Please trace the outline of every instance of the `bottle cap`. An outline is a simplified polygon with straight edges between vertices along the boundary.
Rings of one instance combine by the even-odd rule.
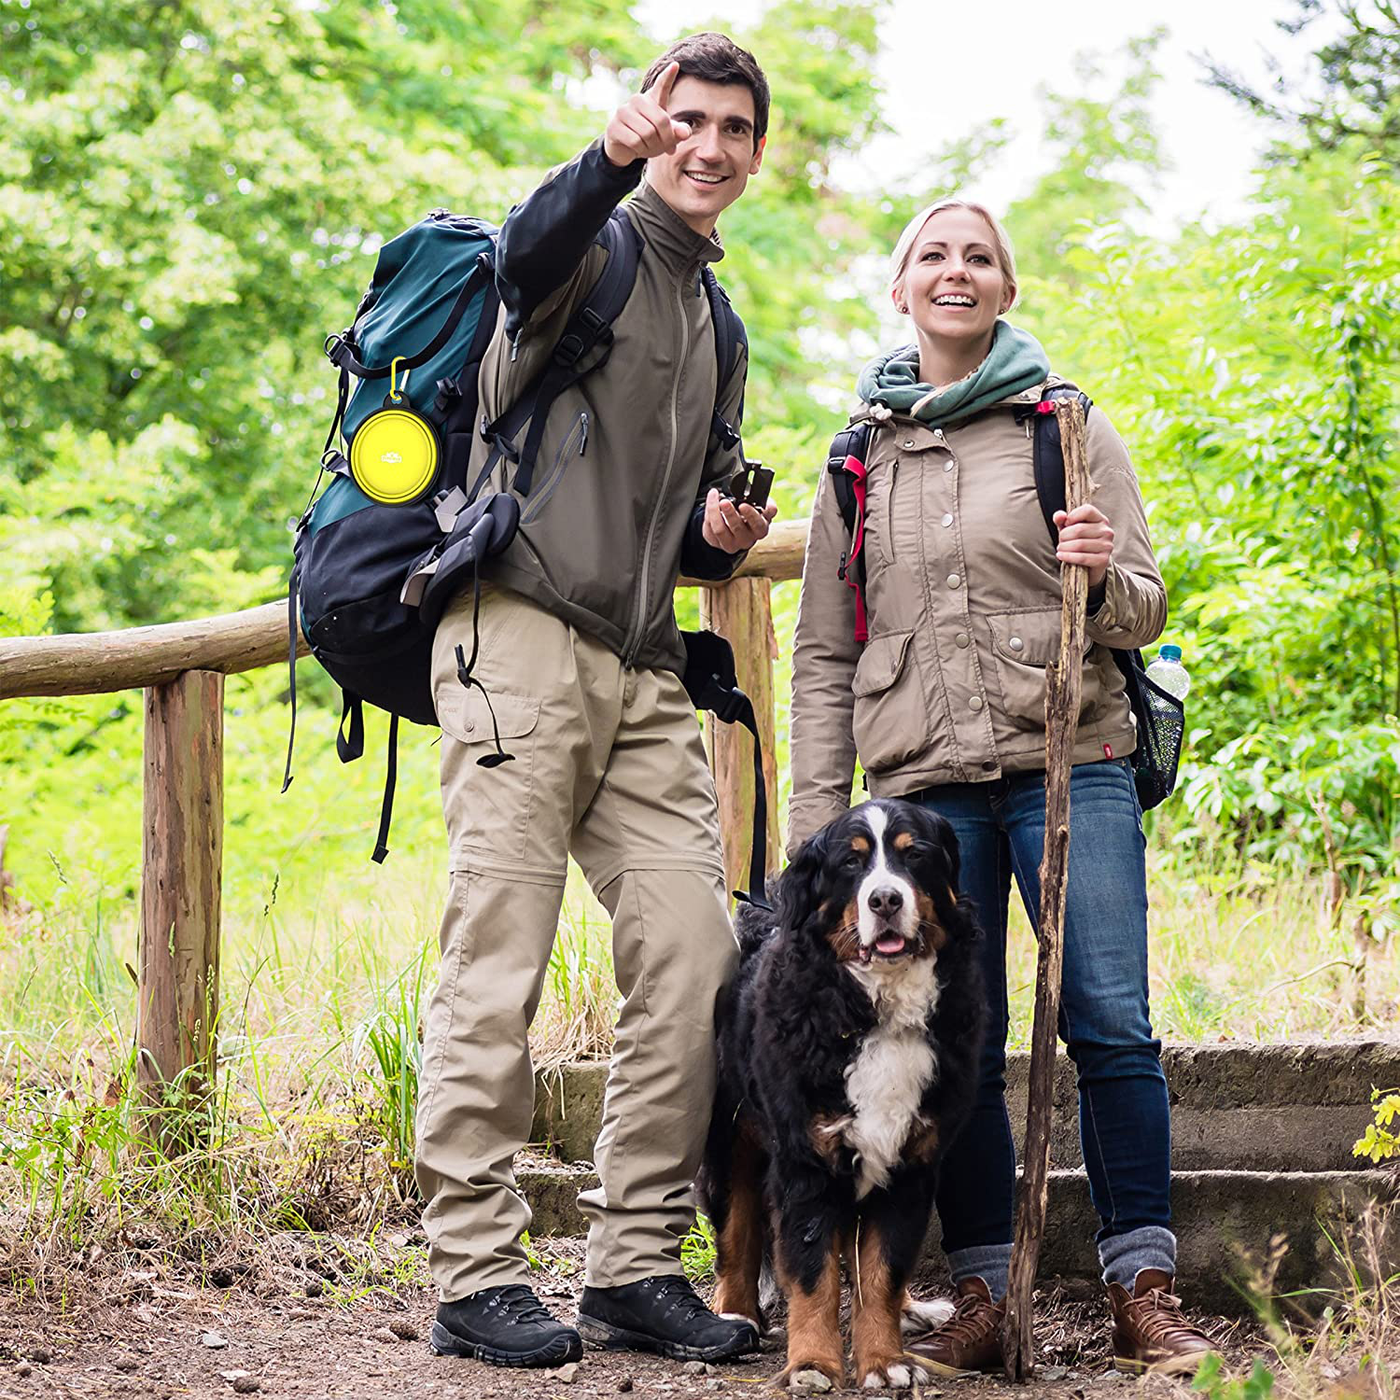
[[[1159,658],[1165,661],[1174,662],[1180,662],[1182,655],[1182,648],[1174,644],[1164,644],[1159,649]]]

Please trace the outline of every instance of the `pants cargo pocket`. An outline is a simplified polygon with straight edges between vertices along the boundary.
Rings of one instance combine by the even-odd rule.
[[[524,861],[533,799],[536,733],[540,709],[540,698],[492,690],[487,697],[477,688],[465,689],[454,679],[438,686],[435,696],[438,719],[443,733],[442,792],[454,870],[461,868],[468,853],[514,862]],[[497,756],[497,739],[510,760],[483,767],[480,760]]]

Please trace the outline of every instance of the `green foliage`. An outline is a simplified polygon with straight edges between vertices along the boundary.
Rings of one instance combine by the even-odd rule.
[[[382,1134],[389,1154],[389,1165],[404,1188],[411,1188],[415,1141],[415,1124],[422,1057],[422,1035],[420,1013],[436,950],[435,942],[425,943],[418,954],[387,988],[380,989],[373,1012],[358,1026],[353,1039],[354,1062],[367,1061],[374,1100],[373,1121]]]
[[[712,1223],[705,1214],[697,1214],[694,1225],[682,1242],[681,1255],[684,1272],[693,1284],[702,1284],[713,1280],[717,1254],[717,1244]]]
[[[1191,1384],[1192,1391],[1202,1393],[1210,1400],[1268,1400],[1274,1389],[1275,1377],[1262,1360],[1256,1359],[1247,1377],[1234,1376],[1228,1373],[1220,1356],[1214,1352],[1208,1353],[1198,1368]]]
[[[1030,277],[1026,318],[1051,350],[1052,360],[1087,388],[1132,446],[1173,607],[1168,636],[1183,643],[1196,682],[1188,706],[1191,735],[1176,835],[1205,844],[1228,832],[1242,855],[1307,867],[1325,863],[1324,822],[1330,820],[1350,893],[1362,893],[1389,868],[1400,827],[1400,605],[1400,516],[1395,437],[1400,263],[1395,184],[1381,164],[1354,151],[1318,154],[1270,180],[1271,203],[1249,222],[1211,237],[1192,229],[1166,249],[1113,224],[1075,234],[1065,258],[1072,298],[1059,281]]]
[[[1385,1158],[1400,1157],[1400,1134],[1393,1125],[1400,1125],[1400,1089],[1385,1090],[1373,1089],[1372,1094],[1374,1121],[1368,1125],[1362,1137],[1353,1145],[1353,1156],[1366,1158],[1376,1165]]]
[[[1075,64],[1077,84],[1075,95],[1050,92],[1045,95],[1045,135],[1053,160],[1026,194],[1009,207],[1005,218],[1014,238],[1022,276],[1038,274],[1055,278],[1052,306],[1078,281],[1064,261],[1079,228],[1102,228],[1146,207],[1132,180],[1150,183],[1165,166],[1147,105],[1158,76],[1151,60],[1166,31],[1159,29],[1126,45],[1127,73],[1116,90],[1101,98],[1092,94],[1103,87],[1103,61],[1082,54]]]
[[[1237,71],[1210,55],[1204,61],[1211,85],[1227,93],[1255,114],[1271,119],[1287,133],[1275,148],[1274,159],[1285,164],[1300,146],[1328,151],[1359,137],[1370,147],[1386,152],[1392,166],[1400,161],[1400,17],[1392,0],[1295,0],[1293,17],[1277,21],[1277,28],[1289,34],[1303,33],[1320,21],[1329,22],[1336,35],[1322,42],[1314,54],[1314,70],[1301,82],[1290,80],[1276,61],[1270,63],[1271,81],[1267,91],[1243,78]]]

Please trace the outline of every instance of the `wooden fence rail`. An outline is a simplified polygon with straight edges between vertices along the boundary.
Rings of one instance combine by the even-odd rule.
[[[142,861],[138,969],[138,1077],[154,1096],[172,1084],[198,1094],[215,1081],[223,830],[223,677],[286,661],[288,642],[286,603],[274,603],[224,616],[112,632],[0,639],[0,700],[145,689]],[[764,748],[770,795],[768,841],[770,868],[778,857],[771,582],[800,577],[807,532],[806,522],[785,522],[751,551],[732,581],[717,586],[681,578],[677,587],[701,586],[701,619],[734,645],[739,681],[754,701]],[[707,719],[707,739],[719,798],[726,867],[731,889],[746,881],[754,777],[747,734]],[[303,637],[297,654],[309,654]]]

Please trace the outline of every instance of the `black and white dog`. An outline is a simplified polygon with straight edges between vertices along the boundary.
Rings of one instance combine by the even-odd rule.
[[[945,820],[913,804],[878,799],[842,815],[804,845],[778,881],[774,915],[747,905],[738,916],[741,966],[719,1005],[719,1088],[699,1186],[717,1236],[717,1312],[747,1317],[762,1328],[758,1278],[770,1255],[788,1304],[786,1383],[801,1388],[822,1373],[838,1388],[844,1384],[844,1351],[840,1329],[841,1263],[844,1255],[851,1283],[855,1383],[868,1388],[904,1388],[928,1378],[901,1342],[901,1314],[911,1307],[907,1289],[928,1225],[941,1157],[971,1111],[985,1016],[974,917],[958,890],[957,839]],[[932,1322],[948,1316],[944,1308],[924,1314]]]

